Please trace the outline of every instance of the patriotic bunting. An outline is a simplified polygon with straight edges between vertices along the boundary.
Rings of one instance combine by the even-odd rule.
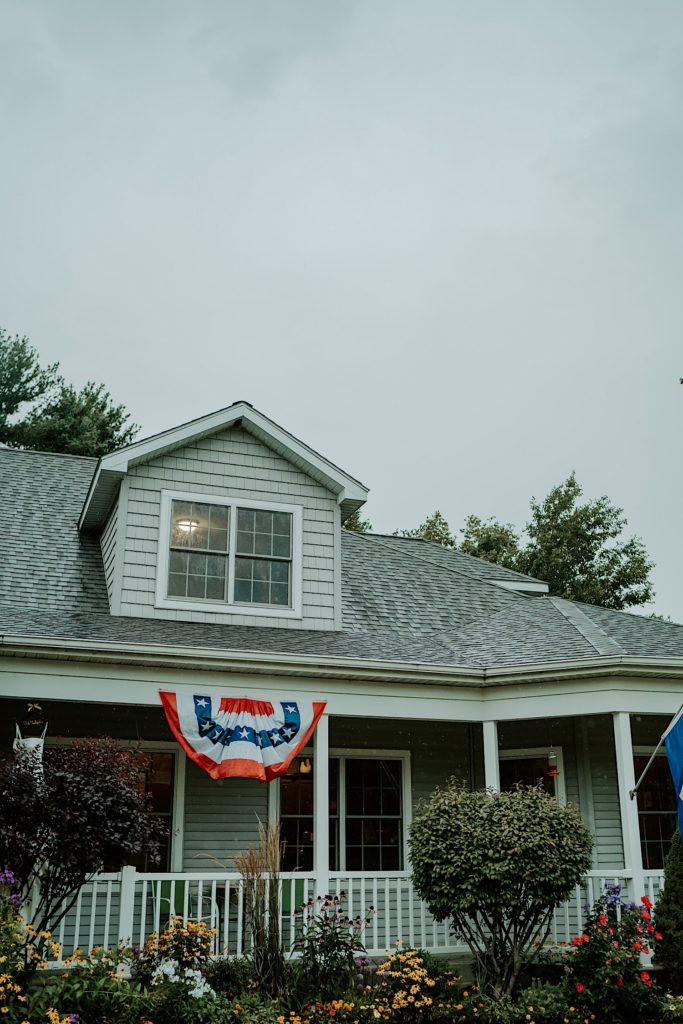
[[[312,735],[327,702],[304,701],[269,701],[160,691],[161,700],[170,728],[187,755],[213,778],[245,777],[267,782],[284,774],[295,756],[302,750]]]

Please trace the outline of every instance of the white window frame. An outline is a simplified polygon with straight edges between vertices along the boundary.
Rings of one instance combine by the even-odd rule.
[[[555,778],[555,795],[558,802],[561,806],[566,805],[566,781],[563,750],[562,746],[553,745],[551,749],[547,746],[541,747],[503,749],[499,750],[499,761],[508,760],[523,760],[529,758],[547,757],[549,750],[553,750],[557,757],[557,766],[559,773]]]
[[[145,753],[170,753],[174,755],[173,798],[170,827],[171,844],[168,873],[183,871],[185,799],[187,757],[178,743],[166,741],[150,741],[121,740],[113,737],[121,749]],[[48,747],[70,746],[75,742],[97,739],[99,737],[46,737],[44,744]]]
[[[354,759],[368,760],[373,759],[402,761],[401,779],[402,791],[402,830],[403,868],[386,871],[354,871],[349,874],[376,877],[393,877],[409,873],[409,854],[408,841],[409,827],[412,821],[411,753],[406,750],[361,749],[353,748],[329,748],[329,759],[336,759],[340,761],[338,804],[339,836],[339,859],[340,865],[346,861],[346,809],[345,764],[347,760]],[[269,822],[276,825],[280,820],[280,780],[276,779],[270,785],[271,789],[269,803]],[[331,877],[350,877],[345,867],[341,867],[330,872]],[[297,753],[297,758],[309,758],[313,760],[313,748],[307,748]]]
[[[196,612],[204,611],[227,617],[235,615],[264,616],[283,618],[302,618],[302,537],[303,515],[301,505],[279,503],[242,498],[228,493],[216,493],[210,494],[187,491],[175,491],[161,490],[158,564],[155,597],[155,607]],[[178,598],[169,597],[167,593],[171,532],[171,509],[173,500],[198,502],[224,506],[230,508],[228,561],[227,600],[217,600]],[[292,515],[291,602],[290,606],[237,603],[233,599],[234,590],[236,547],[236,513],[238,508],[288,513]]]

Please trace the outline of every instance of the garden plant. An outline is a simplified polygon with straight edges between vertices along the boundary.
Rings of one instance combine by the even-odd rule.
[[[497,998],[512,997],[522,971],[548,936],[555,907],[568,897],[591,865],[592,836],[574,806],[562,806],[538,787],[520,787],[510,792],[470,791],[453,779],[419,806],[410,830],[410,853],[415,887],[437,921],[449,920],[455,933],[467,943],[473,955],[478,982],[483,992]]]

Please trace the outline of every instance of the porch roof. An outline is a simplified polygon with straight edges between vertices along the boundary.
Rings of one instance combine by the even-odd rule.
[[[337,631],[221,625],[110,615],[98,537],[77,532],[78,519],[98,462],[93,459],[0,449],[0,636],[59,641],[104,642],[127,651],[137,646],[234,653],[299,656],[325,663],[353,660],[411,666],[443,666],[483,673],[488,669],[555,664],[640,659],[683,659],[683,626],[616,611],[503,588],[499,581],[522,586],[539,582],[421,540],[342,532],[343,628]]]

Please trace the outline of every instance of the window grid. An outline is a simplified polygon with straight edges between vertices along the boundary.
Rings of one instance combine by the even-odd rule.
[[[672,839],[677,827],[677,799],[666,757],[663,753],[655,758],[637,792],[638,817],[643,865],[646,870],[659,869],[663,868],[665,858],[670,848]],[[649,759],[647,754],[634,754],[635,777],[639,778]]]
[[[404,757],[366,757],[360,754],[339,754],[330,758],[330,783],[329,806],[330,851],[329,868],[333,871],[357,870],[402,871],[404,864],[405,778]],[[311,870],[313,866],[313,759],[304,755],[292,762],[288,773],[280,781],[280,819],[283,838],[287,844],[283,861],[283,870]],[[311,769],[302,777],[298,767],[303,760]],[[295,776],[296,781],[291,783],[287,777]]]
[[[243,605],[254,609],[297,612],[300,601],[300,582],[295,597],[293,573],[295,520],[301,526],[293,511],[275,508],[246,507],[237,500],[220,504],[189,497],[168,495],[170,522],[165,590],[157,599],[219,603],[231,607]]]

